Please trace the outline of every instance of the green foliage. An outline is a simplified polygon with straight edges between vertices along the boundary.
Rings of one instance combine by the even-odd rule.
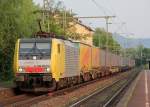
[[[1,12],[0,19],[0,71],[0,79],[10,79],[12,76],[12,72],[13,56],[15,44],[17,38],[22,37],[28,37],[30,36],[35,32],[37,28],[36,21],[36,16],[31,13],[38,7],[33,4],[32,0],[0,0],[0,14]]]
[[[136,59],[136,65],[145,64],[146,63],[149,58],[150,60],[150,49],[148,48],[146,48],[142,45],[140,45],[135,48],[130,48],[124,49],[124,56],[129,57],[135,59]]]
[[[94,34],[93,40],[93,44],[98,47],[105,49],[107,45],[108,47],[108,49],[113,52],[116,53],[120,53],[121,48],[120,44],[117,43],[113,38],[111,33],[108,33],[104,30],[100,28],[97,28]]]
[[[1,80],[6,79],[6,80],[12,78],[13,74],[12,73],[13,57],[14,53],[15,43],[18,38],[29,37],[31,37],[35,32],[39,31],[39,27],[37,21],[37,19],[41,18],[41,20],[44,17],[40,17],[44,14],[33,14],[33,12],[43,9],[38,6],[35,5],[32,0],[0,0],[0,14],[1,12],[0,19],[0,71],[0,78]],[[41,27],[45,30],[43,31],[47,31],[46,29],[49,25],[49,27],[48,31],[55,33],[57,35],[67,35],[69,37],[68,35],[72,34],[74,34],[73,38],[77,38],[80,36],[79,35],[68,30],[69,26],[70,28],[69,22],[73,22],[73,18],[68,19],[64,19],[64,18],[69,17],[73,17],[73,14],[72,14],[68,11],[65,10],[63,4],[62,6],[62,2],[57,2],[56,4],[55,0],[52,0],[50,5],[49,17],[45,16],[44,19],[46,19]],[[60,18],[55,18],[58,17]]]
[[[86,39],[87,37],[87,35],[83,35],[75,32],[76,30],[74,25],[76,25],[77,21],[78,20],[73,18],[73,17],[75,14],[65,9],[65,7],[61,1],[58,1],[58,2],[54,0],[51,0],[51,4],[47,7],[49,8],[45,8],[46,10],[41,9],[43,8],[38,8],[40,9],[34,12],[35,13],[39,15],[40,22],[41,20],[41,25],[42,31],[46,32],[53,33],[58,36],[64,36],[66,39],[69,38],[76,40]]]
[[[43,6],[42,8],[38,8],[34,13],[39,16],[38,17],[38,19],[42,22],[40,23],[41,25],[42,30],[41,28],[41,30],[45,32],[54,33],[57,35],[61,35],[65,33],[64,32],[62,24],[64,20],[62,19],[57,18],[57,17],[61,17],[65,14],[63,14],[65,11],[63,9],[64,6],[63,6],[62,2],[58,1],[57,3],[55,0],[51,0],[51,3],[43,9]]]

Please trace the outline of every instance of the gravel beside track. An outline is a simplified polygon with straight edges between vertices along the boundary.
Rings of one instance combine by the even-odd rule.
[[[5,107],[9,107],[10,106],[15,107],[15,102],[19,102],[23,100],[26,100],[33,97],[34,96],[31,96],[26,94],[23,94],[15,96],[5,99],[1,100],[0,102],[1,106]]]
[[[0,100],[4,99],[15,96],[16,95],[15,90],[14,88],[2,88],[0,91]]]

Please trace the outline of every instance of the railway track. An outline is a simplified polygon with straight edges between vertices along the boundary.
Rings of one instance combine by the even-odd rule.
[[[13,106],[14,107],[28,107],[39,102],[39,101],[43,101],[51,98],[54,97],[64,94],[66,94],[73,91],[74,90],[78,88],[86,86],[98,81],[108,80],[107,79],[109,78],[117,76],[118,75],[111,75],[113,76],[108,76],[98,79],[92,81],[86,82],[82,84],[81,84],[71,87],[56,91],[50,93],[37,96],[36,96],[29,94],[23,94],[15,96],[9,98],[4,100],[0,100],[0,104],[5,107]]]
[[[35,104],[39,103],[39,101],[43,101],[48,99],[56,97],[60,95],[67,94],[70,92],[71,92],[81,87],[84,87],[91,84],[95,82],[106,80],[113,77],[115,77],[118,75],[111,75],[113,76],[108,76],[98,79],[92,81],[86,82],[82,84],[81,84],[71,87],[56,91],[50,93],[37,96],[29,94],[22,94],[15,96],[9,98],[4,100],[0,100],[0,102],[1,106],[8,107],[28,107]],[[118,77],[120,75],[119,73]],[[120,81],[119,79],[118,82]],[[116,80],[115,82],[117,82]]]
[[[120,99],[119,95],[123,92],[126,87],[127,89],[127,87],[137,75],[138,73],[139,72],[134,72],[133,74],[129,76],[122,79],[118,80],[107,86],[99,90],[97,90],[93,93],[87,96],[82,99],[78,100],[79,101],[72,103],[74,104],[69,105],[69,107],[115,107],[116,100],[117,102],[119,97]]]
[[[98,79],[91,81],[81,84],[68,88],[67,88],[53,92],[46,94],[38,96],[34,97],[36,96],[28,97],[30,96],[27,97],[26,95],[26,98],[22,98],[22,100],[17,101],[17,102],[12,98],[13,101],[11,101],[11,102],[15,101],[14,103],[8,105],[13,105],[15,107],[28,107],[34,104],[40,102],[38,101],[43,101],[47,99],[49,99],[53,97],[60,96],[58,95],[66,94],[78,88],[83,87],[87,85],[91,84],[98,81],[106,80],[106,79],[113,77],[112,76],[116,76],[114,75],[110,76],[112,77],[109,76],[107,76],[104,78]],[[8,106],[7,103],[6,105]]]
[[[129,87],[133,80],[134,81],[135,80],[138,74],[139,73],[135,73],[135,74],[130,76],[124,85],[116,92],[115,93],[103,106],[104,107],[116,107],[116,105],[120,100],[123,96]]]

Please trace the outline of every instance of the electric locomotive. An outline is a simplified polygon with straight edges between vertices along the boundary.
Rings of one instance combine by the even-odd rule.
[[[51,66],[51,49],[52,39],[48,38],[33,38],[31,39],[19,39],[16,44],[15,54],[14,59],[14,65],[15,77],[15,81],[18,87],[22,90],[29,91],[33,91],[33,89],[36,91],[41,90],[45,91],[46,88],[41,89],[41,87],[50,87],[52,80]],[[38,87],[40,88],[37,88]]]

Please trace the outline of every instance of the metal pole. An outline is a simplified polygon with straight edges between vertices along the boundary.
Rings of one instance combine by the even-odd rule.
[[[63,9],[63,32],[65,32],[65,9]]]
[[[47,20],[47,18],[50,19],[51,10],[50,5],[50,0],[43,0],[43,9],[42,14],[43,12],[43,16],[42,20],[43,18],[43,23],[44,27],[47,32],[50,32],[50,24],[51,24],[50,20]],[[47,13],[47,11],[48,11],[48,12]]]
[[[142,48],[143,48],[142,46],[141,50],[141,67],[142,65],[142,64],[143,52],[142,53],[143,49]],[[141,44],[141,43],[140,42],[140,44]]]
[[[66,33],[66,26],[67,22],[65,21],[67,21],[67,17],[66,8],[65,9],[65,13],[64,24],[65,24],[64,27],[64,36]]]
[[[107,17],[105,18],[106,22],[106,42],[105,47],[106,47],[105,60],[105,70],[106,72],[107,64],[108,52],[108,35],[109,37],[108,32],[108,23],[109,25],[108,21],[109,17]]]
[[[99,48],[101,48],[100,39],[100,34],[99,37]]]
[[[100,36],[99,34],[99,50],[101,48],[100,39],[101,34]],[[99,66],[100,66],[101,61],[101,57],[99,57],[99,63],[100,61]]]

